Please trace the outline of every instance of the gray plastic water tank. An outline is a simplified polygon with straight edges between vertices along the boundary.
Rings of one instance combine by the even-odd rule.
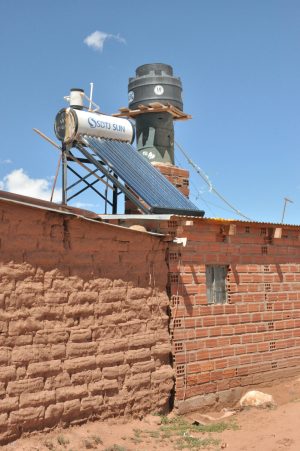
[[[136,78],[129,78],[128,91],[128,101],[130,109],[136,109],[140,104],[147,105],[153,102],[159,102],[163,104],[170,104],[182,110],[183,108],[183,104],[181,95],[182,91],[181,78],[173,76],[173,70],[170,65],[159,63],[140,65],[136,70]]]

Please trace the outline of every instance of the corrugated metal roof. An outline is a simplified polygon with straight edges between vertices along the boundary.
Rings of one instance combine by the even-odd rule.
[[[111,225],[108,221],[112,220],[137,221],[141,222],[154,221],[166,221],[177,218],[182,219],[182,218],[199,222],[224,224],[225,223],[232,224],[254,225],[280,227],[299,229],[300,231],[300,224],[286,224],[258,221],[250,221],[234,219],[200,217],[196,216],[167,214],[149,214],[145,215],[139,214],[120,214],[110,215],[98,214],[91,211],[47,201],[4,191],[0,191],[0,200],[25,205],[32,207],[69,215],[72,215],[95,221],[103,221]],[[151,232],[145,232],[154,235],[161,236],[163,235]]]
[[[195,220],[199,222],[214,223],[221,223],[250,225],[254,225],[280,227],[288,227],[300,229],[300,225],[295,224],[277,223],[268,222],[260,221],[251,221],[235,219],[215,218],[204,217],[184,215],[164,214],[146,214],[148,215],[137,214],[133,215],[129,214],[101,215],[100,213],[99,217],[103,220],[128,220],[151,221],[158,221],[169,220],[179,218],[183,218],[189,220]]]
[[[103,220],[125,220],[129,219],[136,220],[146,220],[144,221],[151,220],[168,220],[172,217],[174,217],[174,214],[148,214],[142,215],[144,214],[113,214],[109,215],[99,214],[98,216]]]

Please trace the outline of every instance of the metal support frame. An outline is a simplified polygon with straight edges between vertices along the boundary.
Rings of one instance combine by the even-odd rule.
[[[118,197],[118,189],[116,185],[114,185],[113,194],[113,199],[112,214],[116,214],[117,213]],[[118,178],[117,176],[114,172],[113,175],[117,180]]]
[[[95,167],[99,168],[103,174],[107,176],[107,177],[113,184],[116,188],[121,190],[141,211],[147,214],[151,213],[150,209],[145,206],[125,185],[121,183],[119,179],[113,174],[109,168],[108,169],[102,164],[92,155],[91,155],[83,145],[79,143],[76,143],[76,147],[91,163],[95,165]]]
[[[67,204],[67,148],[65,144],[63,144],[62,147],[62,204],[65,205]]]
[[[76,143],[75,148],[81,152],[85,158],[75,157],[71,151],[74,146],[70,146],[62,145],[62,203],[66,205],[71,200],[83,193],[88,189],[91,189],[104,200],[105,206],[105,214],[108,214],[108,205],[111,209],[112,214],[116,214],[118,207],[118,196],[123,193],[133,201],[140,209],[146,213],[149,212],[143,204],[118,180],[118,176],[109,168],[105,166],[103,162],[99,161],[88,153],[86,149],[80,144]],[[89,172],[83,176],[70,165],[70,162],[77,163],[86,170]],[[103,195],[95,186],[100,180],[106,185]],[[77,177],[76,181],[69,185],[68,184],[68,170]],[[72,194],[69,191],[83,183],[85,186]],[[109,191],[108,188],[112,189],[112,201],[108,197]],[[96,166],[96,169],[91,169],[86,165]],[[92,181],[87,180],[93,176],[97,178]],[[102,176],[98,174],[102,172]]]
[[[67,167],[74,175],[78,177],[79,180],[71,185],[67,187],[67,191],[68,191],[81,182],[85,183],[86,186],[78,191],[74,194],[67,198],[67,201],[69,201],[85,191],[89,188],[90,188],[104,200],[107,201],[112,207],[112,203],[107,199],[93,186],[100,181],[97,179],[90,183],[86,182],[86,178],[97,172],[99,170],[93,171],[87,175],[88,176],[83,177],[79,174],[69,165],[67,165]],[[103,178],[104,176],[100,177]]]

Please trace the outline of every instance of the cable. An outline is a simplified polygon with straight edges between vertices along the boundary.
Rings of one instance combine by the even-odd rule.
[[[192,192],[192,190],[190,190],[190,199],[192,196],[195,197],[195,202],[199,201],[198,200],[198,198],[200,198],[204,204],[205,204],[212,214],[212,216],[217,216],[209,206],[207,201],[204,199],[199,190],[196,186],[194,182],[190,179],[190,185],[194,185],[193,186],[195,192]],[[183,160],[179,159],[178,158],[177,154],[175,158],[175,155],[174,158],[176,166],[180,167],[184,167]]]
[[[222,201],[232,209],[235,213],[244,218],[248,220],[252,220],[250,218],[246,216],[237,209],[224,198],[214,187],[210,181],[208,177],[200,167],[195,163],[191,159],[185,151],[180,144],[175,141],[175,143],[179,149],[183,154],[187,160],[190,165],[192,166],[205,182],[209,187],[209,190],[219,197]]]
[[[220,209],[224,210],[228,212],[231,212],[231,210],[225,208],[206,200],[202,195],[200,191],[195,184],[191,178],[190,180],[190,186],[194,188],[192,189],[194,190],[190,189],[190,198],[195,198],[194,202],[197,203],[198,199],[200,198],[202,202],[206,205],[207,209],[211,212],[212,216],[213,217],[217,217],[217,215],[210,206],[209,204],[210,204]],[[175,164],[179,167],[183,167],[184,165],[183,160],[177,158],[179,157],[177,155],[175,158]]]

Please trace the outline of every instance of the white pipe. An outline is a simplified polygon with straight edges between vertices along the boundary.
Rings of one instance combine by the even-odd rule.
[[[90,98],[89,109],[91,112],[92,102],[93,92],[94,84],[92,81],[90,84]]]
[[[83,95],[84,91],[80,89],[71,89],[70,92],[70,106],[72,107],[79,108],[83,108]]]

